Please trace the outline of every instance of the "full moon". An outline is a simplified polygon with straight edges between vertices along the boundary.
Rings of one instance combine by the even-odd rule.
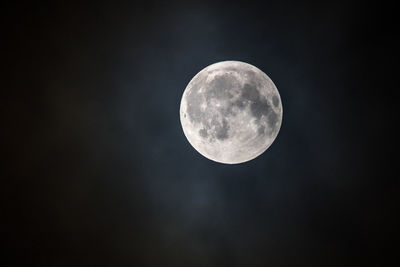
[[[281,127],[283,110],[280,95],[272,80],[263,72],[255,66],[239,61],[224,61],[210,65],[202,70],[189,82],[182,96],[180,108],[180,119],[184,133],[190,144],[201,154],[209,159],[220,163],[231,164],[242,163],[256,158],[268,149],[275,139]]]

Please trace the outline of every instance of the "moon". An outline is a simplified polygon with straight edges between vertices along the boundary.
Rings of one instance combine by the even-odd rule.
[[[266,151],[274,141],[277,136],[281,126],[283,111],[280,95],[272,80],[263,72],[255,66],[239,61],[224,61],[210,65],[202,70],[189,82],[182,96],[180,108],[180,119],[183,131],[190,144],[202,155],[209,159],[220,163],[231,164],[242,163],[254,159]]]

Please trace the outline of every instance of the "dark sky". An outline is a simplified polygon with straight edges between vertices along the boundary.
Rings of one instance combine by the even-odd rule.
[[[187,1],[180,3],[161,1],[71,3],[8,1],[2,9],[2,88],[1,93],[3,172],[1,179],[1,222],[2,266],[237,266],[391,266],[394,249],[391,244],[398,230],[399,180],[392,172],[395,130],[394,87],[396,74],[393,50],[397,45],[389,7],[348,1],[288,2]],[[255,65],[270,76],[280,92],[284,111],[281,131],[272,146],[261,156],[244,164],[226,165],[213,162],[203,157],[192,148],[184,136],[179,119],[180,98],[187,84],[196,73],[208,65],[222,60],[239,60]]]

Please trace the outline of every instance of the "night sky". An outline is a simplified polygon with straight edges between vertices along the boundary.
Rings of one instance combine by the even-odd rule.
[[[1,210],[0,216],[1,266],[388,266],[396,266],[393,261],[395,235],[398,231],[399,179],[393,174],[395,126],[395,58],[392,49],[398,49],[389,7],[349,1],[288,2],[182,1],[148,1],[73,3],[7,1],[2,8],[1,60],[2,64],[1,107],[2,174],[0,182]],[[237,60],[247,62],[261,69],[274,81],[281,95],[284,113],[281,130],[272,146],[261,156],[244,164],[226,165],[208,160],[194,150],[184,136],[179,119],[179,107],[182,94],[190,79],[204,67],[222,60]]]

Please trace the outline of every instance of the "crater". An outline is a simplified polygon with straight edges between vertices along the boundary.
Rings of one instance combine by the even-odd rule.
[[[272,99],[273,105],[276,107],[278,107],[279,103],[279,99],[278,96],[274,95]]]
[[[242,99],[248,100],[250,103],[250,110],[253,116],[258,120],[260,119],[262,115],[266,116],[270,113],[271,109],[268,102],[260,93],[256,86],[252,84],[245,84],[242,93],[241,98],[238,103],[244,103]]]
[[[206,97],[208,103],[211,99],[224,100],[231,99],[233,96],[231,89],[238,86],[238,82],[236,78],[235,77],[228,74],[223,74],[215,77],[210,83],[206,84],[207,89],[205,97]]]
[[[225,119],[223,119],[221,123],[215,120],[211,123],[215,130],[214,131],[213,135],[216,139],[220,140],[224,140],[228,138],[229,137],[228,133],[229,127],[228,121]]]
[[[277,113],[272,110],[268,115],[268,124],[272,127],[270,128],[274,128],[276,124],[278,121],[278,117]]]
[[[258,133],[259,135],[263,135],[265,132],[265,126],[264,125],[260,125],[258,128]]]
[[[204,129],[200,129],[199,131],[199,135],[204,138],[206,138],[208,135],[207,130],[203,128]]]
[[[271,109],[267,101],[263,101],[259,100],[260,101],[253,102],[250,107],[252,114],[256,119],[260,119],[262,116],[262,115],[266,116],[270,113]]]
[[[247,83],[243,86],[242,93],[241,97],[251,101],[255,101],[259,100],[260,96],[259,92],[256,86]]]

